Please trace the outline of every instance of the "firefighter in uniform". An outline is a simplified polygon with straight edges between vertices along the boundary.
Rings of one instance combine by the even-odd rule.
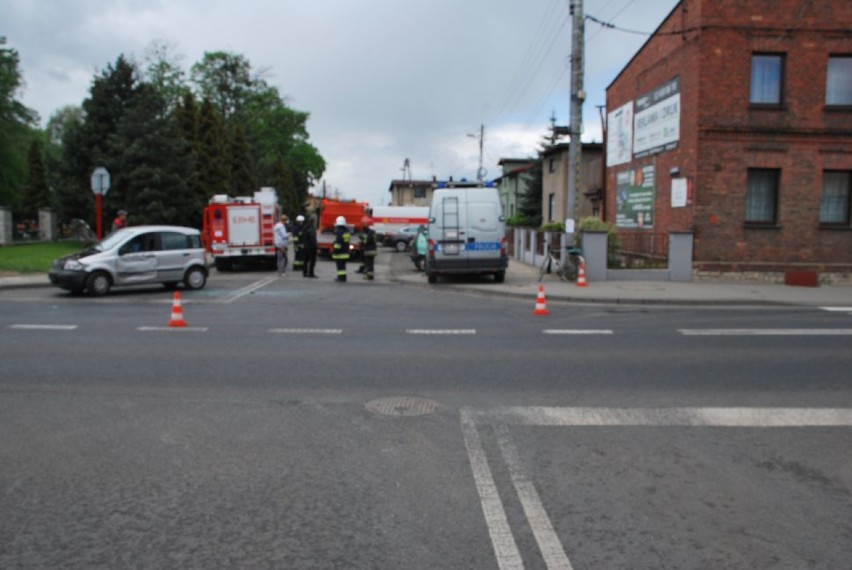
[[[303,277],[310,278],[316,278],[315,269],[317,254],[316,219],[312,213],[303,225],[302,235],[300,237],[300,243],[302,244],[304,255],[304,260]]]
[[[338,216],[335,221],[335,237],[333,245],[332,258],[335,261],[337,269],[337,276],[336,281],[341,282],[346,282],[347,271],[346,270],[346,264],[349,258],[349,248],[351,237],[344,216]]]
[[[302,235],[305,218],[301,215],[296,216],[296,222],[293,227],[291,233],[291,241],[293,242],[294,252],[294,258],[293,267],[294,271],[304,272],[304,246],[302,242]]]
[[[375,259],[377,255],[377,248],[375,232],[372,227],[373,223],[373,219],[368,219],[364,224],[360,235],[362,256],[364,263],[364,279],[369,280],[374,280],[374,271]]]

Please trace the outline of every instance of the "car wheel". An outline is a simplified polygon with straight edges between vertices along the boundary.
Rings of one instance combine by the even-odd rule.
[[[407,242],[403,240],[399,240],[395,243],[395,247],[396,251],[400,252],[404,252],[407,250],[408,246]]]
[[[188,269],[184,277],[184,284],[186,288],[194,290],[203,288],[206,284],[207,276],[206,272],[200,267],[193,267]]]
[[[433,284],[437,283],[437,274],[435,273],[427,273],[427,275],[428,283]]]
[[[111,277],[105,271],[96,271],[89,276],[86,283],[86,289],[89,294],[93,296],[101,296],[108,293],[112,285]]]
[[[505,271],[498,271],[494,273],[494,279],[495,283],[503,283],[505,280]]]

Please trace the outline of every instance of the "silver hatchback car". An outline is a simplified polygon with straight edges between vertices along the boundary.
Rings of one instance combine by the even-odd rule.
[[[114,286],[158,284],[175,287],[182,282],[187,289],[200,289],[205,286],[208,275],[208,264],[199,231],[192,228],[176,226],[132,226],[117,231],[79,253],[67,256],[54,261],[49,272],[49,279],[53,285],[77,293],[85,291],[94,296],[104,295]]]

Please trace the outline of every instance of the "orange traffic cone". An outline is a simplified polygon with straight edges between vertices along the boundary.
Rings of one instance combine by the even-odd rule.
[[[549,313],[546,307],[546,303],[544,290],[544,286],[540,284],[538,292],[537,299],[534,311],[533,310],[533,315],[538,315],[545,316],[549,314]]]
[[[168,324],[169,327],[186,327],[187,323],[184,319],[181,304],[180,293],[175,290],[170,321]]]
[[[585,270],[585,262],[581,261],[579,265],[577,281],[576,286],[579,287],[587,287],[586,277]]]

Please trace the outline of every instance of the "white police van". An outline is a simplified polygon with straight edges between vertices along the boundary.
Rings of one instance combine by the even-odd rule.
[[[449,187],[443,184],[434,191],[429,214],[428,234],[429,242],[425,270],[429,283],[436,283],[439,275],[458,274],[492,274],[496,283],[504,282],[508,262],[508,256],[504,218],[498,190],[490,185],[471,184],[462,182]]]

